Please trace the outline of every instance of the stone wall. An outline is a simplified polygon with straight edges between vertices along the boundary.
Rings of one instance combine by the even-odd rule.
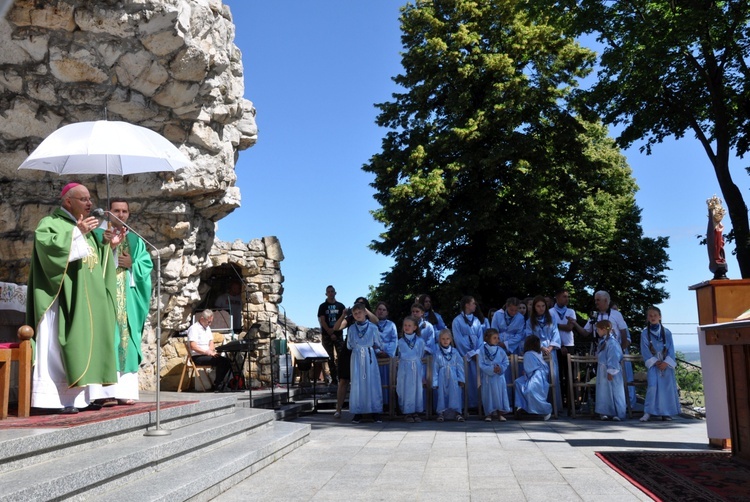
[[[66,124],[91,120],[121,120],[152,129],[174,142],[193,164],[175,173],[153,173],[110,178],[112,196],[125,197],[131,202],[131,225],[157,247],[161,260],[162,289],[160,298],[162,319],[156,320],[154,297],[148,327],[161,321],[163,342],[188,326],[193,308],[203,301],[205,270],[237,262],[250,291],[248,313],[261,321],[275,318],[282,293],[281,250],[275,238],[228,244],[215,241],[215,223],[241,205],[234,167],[239,152],[253,145],[257,138],[254,106],[243,97],[244,85],[240,50],[233,44],[235,30],[229,9],[218,0],[47,0],[17,0],[0,23],[0,259],[0,281],[26,283],[34,231],[37,221],[57,208],[60,189],[72,179],[86,184],[101,207],[107,191],[104,176],[67,176],[35,171],[16,171],[25,158],[51,132]],[[152,387],[155,338],[149,327],[144,334],[147,362],[143,369],[143,388]]]

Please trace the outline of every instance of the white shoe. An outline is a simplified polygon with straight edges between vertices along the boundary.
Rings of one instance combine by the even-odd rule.
[[[640,419],[641,422],[648,422],[650,418],[650,414],[646,413],[644,413],[644,414]]]
[[[614,421],[619,422],[622,420],[619,417],[615,416],[611,419]]]
[[[551,415],[551,413],[549,413],[543,417],[544,422],[545,421],[548,421],[550,419]]]

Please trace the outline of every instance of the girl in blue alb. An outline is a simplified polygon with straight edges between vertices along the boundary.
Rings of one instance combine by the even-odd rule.
[[[434,311],[430,295],[422,294],[417,298],[417,302],[423,306],[425,310],[424,315],[424,319],[432,325],[436,332],[446,328],[446,326],[441,315]]]
[[[475,314],[477,306],[475,299],[470,296],[464,296],[461,301],[461,313],[453,319],[452,327],[455,346],[462,358],[468,360],[474,356],[483,343],[484,326],[482,322]],[[466,390],[468,397],[468,404],[469,408],[476,408],[478,405],[478,392],[476,364],[468,364],[468,371],[466,377]]]
[[[520,300],[516,297],[512,297],[507,300],[503,309],[497,311],[492,319],[491,327],[498,331],[500,340],[500,347],[504,348],[508,355],[514,354],[521,355],[525,336],[525,318],[519,311]]]
[[[349,411],[354,414],[353,422],[358,424],[364,414],[373,414],[374,422],[380,422],[380,414],[383,409],[382,393],[380,376],[375,348],[381,345],[377,326],[367,319],[364,304],[358,303],[353,306],[351,310],[355,323],[349,327],[346,342],[348,347],[351,351],[351,386],[349,400]]]
[[[557,409],[562,409],[562,400],[561,389],[559,381],[559,370],[557,367],[557,355],[556,351],[562,346],[557,324],[553,319],[548,309],[547,302],[543,296],[536,296],[532,302],[532,310],[526,323],[526,336],[534,335],[538,337],[540,341],[542,355],[550,357],[550,371],[554,372],[555,379],[554,383],[556,392],[555,397]]]
[[[440,332],[437,347],[433,359],[432,387],[437,390],[436,409],[438,414],[437,421],[443,422],[445,418],[445,412],[452,411],[456,413],[456,420],[460,422],[465,421],[461,413],[463,401],[463,394],[461,390],[465,384],[464,361],[461,355],[452,345],[453,340],[450,330],[445,329]]]
[[[414,303],[411,307],[410,311],[413,318],[417,319],[419,323],[418,328],[418,333],[424,342],[425,346],[427,352],[431,353],[434,351],[436,344],[436,333],[433,325],[424,319],[425,307],[419,303]]]
[[[641,350],[647,370],[647,388],[643,416],[640,420],[645,422],[649,420],[651,416],[661,416],[663,420],[672,420],[671,416],[679,414],[680,410],[679,395],[676,380],[675,370],[676,366],[675,350],[671,332],[661,324],[661,312],[657,307],[651,306],[646,313],[649,325],[641,334]]]
[[[396,326],[392,321],[388,320],[388,308],[386,303],[381,301],[376,304],[375,315],[378,319],[377,327],[379,332],[381,346],[375,349],[378,359],[384,359],[388,360],[395,356],[398,339],[398,334]],[[381,385],[383,393],[383,401],[384,405],[389,405],[389,390],[387,386],[390,384],[390,369],[389,365],[379,365],[379,369],[381,378]]]
[[[421,422],[420,413],[424,412],[424,392],[423,387],[425,383],[424,370],[422,363],[422,359],[425,349],[424,342],[417,333],[418,320],[410,316],[404,319],[402,327],[403,335],[398,341],[397,350],[399,359],[398,364],[396,390],[400,409],[408,423]]]
[[[493,327],[485,331],[484,338],[485,342],[479,352],[479,366],[481,373],[481,389],[482,403],[485,415],[485,421],[491,421],[493,416],[500,421],[505,421],[503,414],[511,411],[507,390],[506,381],[504,373],[509,367],[509,361],[505,352],[499,345],[500,341],[499,334]]]
[[[548,420],[551,416],[552,406],[547,400],[549,389],[549,367],[543,358],[540,340],[536,335],[529,335],[524,342],[523,367],[523,375],[514,380],[515,394],[515,404],[516,408],[522,409],[528,413],[543,416],[544,420]]]
[[[612,323],[606,319],[597,322],[595,326],[599,341],[597,347],[597,359],[598,363],[596,385],[595,412],[599,414],[602,421],[611,418],[616,421],[624,420],[626,413],[626,402],[621,362],[623,358],[623,352],[619,340],[612,335]]]

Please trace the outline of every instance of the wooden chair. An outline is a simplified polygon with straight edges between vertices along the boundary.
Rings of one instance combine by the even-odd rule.
[[[551,356],[549,355],[544,356],[544,360],[548,365],[550,369],[549,376],[549,387],[551,395],[551,402],[553,410],[552,415],[554,418],[558,418],[558,411],[556,397],[557,399],[557,388],[556,384],[558,376],[554,366],[551,364],[551,357],[556,357],[553,352]],[[513,379],[514,381],[521,376],[523,369],[523,356],[513,355],[511,357],[515,363],[513,367],[514,376]],[[512,406],[515,408],[515,401]],[[517,415],[518,410],[515,410]]]
[[[18,418],[30,417],[31,378],[32,366],[32,354],[31,339],[33,335],[33,330],[30,326],[24,325],[19,328],[17,333],[20,342],[0,344],[0,352],[6,354],[2,358],[4,362],[7,357],[7,362],[0,363],[5,369],[0,369],[0,373],[5,376],[4,380],[0,375],[0,412],[1,418],[6,418],[8,408],[11,366],[11,362],[17,362],[18,380]]]
[[[434,398],[435,392],[432,387],[433,373],[433,359],[431,355],[422,358],[422,362],[426,367],[425,377],[426,385],[424,389],[424,393],[426,397],[426,403],[425,410],[427,419],[431,418],[435,407]]]
[[[207,371],[213,367],[210,365],[199,365],[194,362],[191,355],[190,346],[190,341],[185,341],[186,354],[183,369],[178,387],[178,392],[182,392],[183,388],[183,380],[187,372],[188,376],[188,390],[190,387],[190,380],[191,378],[200,385],[201,389],[205,392],[207,390],[197,370],[202,370]],[[197,389],[197,385],[193,387]]]
[[[591,371],[591,365],[596,366],[597,362],[597,357],[593,355],[589,355],[581,356],[568,353],[567,359],[568,371],[568,404],[571,417],[575,418],[576,414],[576,405],[584,403],[582,390],[588,392],[589,397],[588,402],[592,403],[594,401],[590,397],[592,392],[595,392],[595,383],[590,383],[591,378],[596,374]],[[594,409],[592,405],[590,414],[594,415]]]
[[[639,380],[635,378],[638,373],[633,371],[634,376],[633,380],[628,381],[624,363],[629,362],[634,365],[637,363],[644,363],[644,358],[638,354],[624,354],[621,366],[625,391],[627,411],[628,418],[632,418],[633,411],[632,408],[632,404],[629,399],[628,388],[629,386],[646,388],[648,384],[647,380]]]
[[[388,383],[380,385],[382,389],[386,390],[388,397],[388,401],[389,417],[395,417],[395,405],[394,401],[396,397],[395,393],[396,377],[395,373],[397,368],[397,357],[388,358],[379,358],[377,359],[379,367],[386,366],[389,368],[388,379]],[[394,359],[396,362],[394,365]]]

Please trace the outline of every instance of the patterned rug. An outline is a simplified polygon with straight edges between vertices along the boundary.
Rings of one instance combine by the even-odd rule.
[[[10,415],[16,415],[17,411],[11,407],[7,419],[0,421],[0,429],[61,428],[67,428],[140,414],[156,411],[156,402],[138,402],[132,406],[122,405],[107,407],[94,411],[82,411],[77,414],[67,415],[52,413],[42,409],[32,408],[30,418],[20,418]],[[160,408],[165,409],[194,403],[198,401],[170,401],[161,403]]]
[[[750,464],[734,458],[727,452],[629,452],[596,452],[597,456],[649,496],[658,501],[704,502],[715,501],[750,501]]]

